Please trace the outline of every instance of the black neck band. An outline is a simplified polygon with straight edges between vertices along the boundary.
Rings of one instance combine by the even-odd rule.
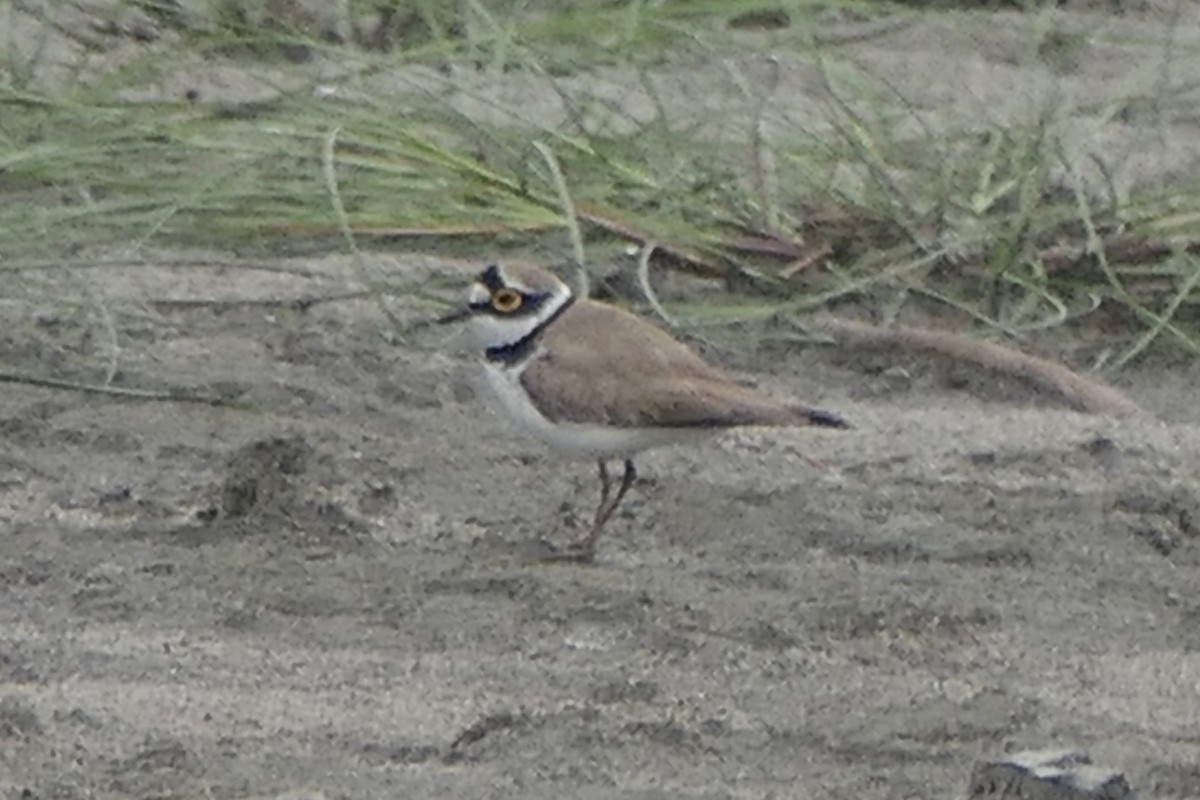
[[[570,296],[560,306],[557,310],[520,339],[509,344],[487,348],[485,352],[486,359],[490,362],[511,365],[523,360],[532,350],[537,339],[546,328],[556,320],[572,306],[575,300],[574,296]]]

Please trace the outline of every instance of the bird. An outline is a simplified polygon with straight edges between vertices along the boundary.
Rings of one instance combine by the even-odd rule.
[[[475,275],[464,304],[435,320],[440,324],[464,323],[465,339],[481,358],[491,402],[525,433],[543,442],[552,452],[569,459],[596,461],[601,485],[600,501],[586,535],[566,547],[551,547],[544,559],[592,562],[605,527],[638,477],[634,458],[647,450],[671,445],[699,443],[723,431],[742,426],[849,428],[850,424],[836,413],[795,403],[784,402],[745,385],[649,320],[611,304],[576,296],[569,286],[549,269],[524,263],[505,266],[490,264]],[[607,465],[612,461],[624,462],[617,488]]]

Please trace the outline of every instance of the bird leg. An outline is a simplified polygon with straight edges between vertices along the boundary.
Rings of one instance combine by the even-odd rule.
[[[600,468],[602,484],[601,503],[597,509],[592,528],[588,535],[581,543],[594,550],[595,543],[605,525],[617,508],[636,479],[637,474],[632,460],[628,459],[624,463],[625,469],[615,497],[609,502],[610,487],[611,483],[604,462],[600,462]]]
[[[594,517],[593,524],[599,520],[601,511],[607,503],[610,495],[611,485],[611,480],[606,465],[606,461],[602,459],[598,461],[599,475],[601,482],[601,495],[600,502]]]
[[[624,474],[614,496],[611,491],[612,481],[604,461],[599,461],[599,474],[601,482],[601,496],[590,531],[584,538],[563,550],[552,553],[545,559],[553,561],[574,561],[584,563],[591,562],[594,558],[597,543],[606,524],[618,507],[637,477],[636,469],[631,458],[624,461]]]
[[[600,475],[602,483],[601,502],[597,509],[591,530],[583,539],[573,545],[571,549],[579,555],[580,560],[591,561],[594,557],[597,543],[607,523],[620,504],[637,477],[636,469],[631,458],[624,461],[624,473],[615,495],[611,496],[611,482],[604,462],[600,461]]]

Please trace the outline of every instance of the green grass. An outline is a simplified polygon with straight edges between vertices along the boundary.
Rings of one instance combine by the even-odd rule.
[[[679,267],[714,276],[740,275],[754,293],[670,316],[689,328],[762,319],[856,300],[888,322],[912,304],[976,323],[982,332],[1019,339],[1090,317],[1099,307],[1123,309],[1132,325],[1105,365],[1120,368],[1158,344],[1199,354],[1200,185],[1178,185],[1130,198],[1095,190],[1095,166],[1067,152],[1053,103],[1021,125],[966,124],[921,129],[925,115],[819,35],[813,21],[829,2],[722,0],[553,3],[548,0],[350,3],[345,18],[271,14],[268,1],[154,2],[140,3],[180,44],[155,48],[97,77],[82,70],[49,88],[38,81],[49,53],[39,47],[9,48],[0,68],[0,255],[15,276],[24,260],[117,247],[213,245],[245,253],[403,247],[405,239],[452,252],[540,252],[594,264],[627,244],[656,244],[651,268]],[[253,104],[210,104],[175,95],[155,102],[124,102],[121,91],[167,79],[180,52],[239,69],[260,65],[296,76],[287,89]],[[745,37],[808,56],[818,66],[820,118],[810,124],[772,118],[770,94],[779,81]],[[746,86],[734,111],[689,119],[665,93],[663,74],[700,64]],[[1061,70],[1079,34],[1057,30],[1051,15],[1026,13],[1029,58],[1051,58]],[[539,93],[567,109],[564,125],[492,96],[491,88],[527,77],[546,81]],[[1106,105],[1095,124],[1112,124],[1132,108],[1163,114],[1173,100],[1145,81]],[[386,7],[393,26],[384,36],[329,40],[368,10]],[[642,98],[639,113],[629,113],[591,76],[614,76]],[[373,79],[398,74],[420,77],[416,85],[391,94],[369,89]],[[321,81],[298,60],[334,58],[341,77]],[[895,8],[876,2],[842,2],[858,14],[879,15]],[[1163,63],[1200,56],[1164,42]],[[767,71],[755,82],[742,73],[750,67]]]

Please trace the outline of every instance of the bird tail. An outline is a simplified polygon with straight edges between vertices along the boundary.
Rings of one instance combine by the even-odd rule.
[[[853,427],[845,418],[833,412],[804,406],[795,406],[792,410],[809,424],[816,426],[840,429],[848,429]]]

